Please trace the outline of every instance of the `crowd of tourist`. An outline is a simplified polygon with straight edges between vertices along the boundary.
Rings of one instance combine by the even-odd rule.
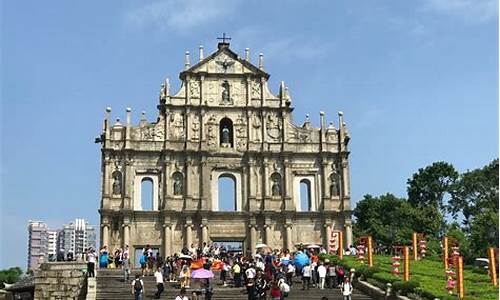
[[[141,299],[145,292],[144,283],[140,276],[155,276],[157,290],[153,297],[159,299],[165,289],[164,282],[176,282],[178,287],[176,300],[198,300],[203,295],[204,299],[210,300],[214,292],[213,287],[214,282],[210,278],[196,279],[191,276],[192,272],[199,269],[208,270],[217,276],[221,287],[235,287],[244,290],[249,300],[266,299],[281,300],[286,298],[292,288],[307,290],[312,288],[325,289],[340,289],[344,299],[349,299],[353,289],[351,284],[354,274],[354,270],[346,270],[341,266],[320,259],[320,254],[327,252],[321,247],[306,248],[299,246],[297,251],[293,253],[286,249],[280,250],[272,250],[266,247],[259,248],[256,253],[228,251],[223,245],[203,243],[203,247],[184,247],[180,252],[166,258],[162,256],[148,245],[143,250],[139,262],[141,271],[132,280],[131,276],[130,255],[128,247],[110,252],[105,245],[97,255],[94,250],[89,249],[86,256],[89,269],[88,276],[94,276],[94,268],[97,260],[100,268],[118,268],[123,270],[123,280],[131,284],[135,299]],[[355,247],[350,247],[344,253],[354,255]]]

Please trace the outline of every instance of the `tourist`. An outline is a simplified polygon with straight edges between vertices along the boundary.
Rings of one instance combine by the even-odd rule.
[[[87,267],[87,271],[88,277],[95,277],[95,269],[96,257],[95,250],[91,248],[90,247],[86,254]]]
[[[183,262],[180,273],[181,287],[189,288],[189,275],[190,277],[189,267],[187,262]]]
[[[224,287],[228,286],[227,285],[226,280],[227,282],[227,278],[228,272],[229,272],[231,268],[227,261],[228,260],[223,260],[222,264],[223,264],[220,275],[220,278]]]
[[[181,288],[179,294],[175,299],[176,300],[189,300],[187,296],[186,295],[186,290],[185,288]]]
[[[121,268],[122,262],[123,261],[122,254],[122,249],[120,248],[116,250],[115,249],[114,256],[114,261],[116,268]]]
[[[351,300],[351,296],[353,288],[350,282],[348,277],[347,276],[341,286],[341,291],[343,296],[343,300]]]
[[[287,298],[290,291],[290,286],[286,283],[284,279],[280,279],[278,282],[278,285],[280,289],[281,293],[281,299],[283,300],[286,296]]]
[[[302,269],[302,283],[303,285],[302,290],[304,290],[307,288],[308,291],[311,277],[311,268],[309,264],[306,264]]]
[[[164,291],[163,276],[162,272],[161,267],[157,267],[157,269],[154,275],[157,287],[157,290],[154,296],[155,299],[160,299],[161,295],[162,292]]]
[[[133,299],[138,300],[142,300],[144,293],[145,295],[145,290],[143,281],[140,278],[139,274],[137,274],[136,273],[135,278],[132,282],[132,294],[133,294],[135,298]]]
[[[323,264],[324,263],[320,263],[320,264],[317,269],[317,271],[319,279],[319,287],[320,289],[324,289],[326,273],[327,273],[327,269],[326,268]]]
[[[147,262],[146,253],[145,255],[144,251],[139,260],[139,263],[141,267],[141,274],[142,276],[146,276],[146,270]]]
[[[281,300],[282,298],[281,291],[276,282],[273,282],[272,285],[271,289],[270,294],[272,300]]]
[[[248,280],[246,283],[246,288],[247,292],[248,300],[255,300],[256,298],[256,291],[255,287],[254,280]]]
[[[233,271],[234,277],[234,281],[235,287],[241,287],[241,267],[239,263],[237,262],[235,263],[234,264],[232,269]]]
[[[128,244],[127,246],[126,244],[125,249],[122,254],[122,268],[124,275],[124,282],[128,282],[130,279],[130,262]]]
[[[287,267],[286,277],[288,286],[292,286],[293,284],[293,276],[295,272],[295,267],[293,263],[291,262],[290,262]]]
[[[213,289],[210,284],[210,280],[207,278],[204,283],[204,285],[202,289],[202,294],[206,295],[205,296],[204,300],[211,300],[212,298],[213,293]]]
[[[100,250],[99,267],[102,268],[107,268],[108,266],[109,253],[107,249],[107,246],[105,246]]]
[[[332,264],[330,264],[328,268],[328,287],[333,289],[337,287],[336,270],[336,266],[335,266]]]
[[[336,270],[337,278],[337,286],[339,286],[343,283],[344,279],[344,271],[343,267],[339,266],[338,265]]]
[[[257,295],[257,299],[261,300],[265,300],[266,298],[266,293],[269,288],[268,287],[267,282],[265,278],[260,271],[257,275],[255,283],[255,287]],[[249,279],[252,280],[254,279]]]

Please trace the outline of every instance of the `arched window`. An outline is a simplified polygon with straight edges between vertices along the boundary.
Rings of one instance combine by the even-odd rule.
[[[236,183],[236,179],[234,176],[227,174],[221,174],[218,179],[218,203],[219,211],[237,211]]]
[[[219,132],[219,136],[220,146],[223,147],[228,148],[232,148],[233,146],[233,125],[232,121],[228,118],[224,118],[220,120]]]
[[[302,179],[300,182],[300,205],[301,211],[311,211],[312,209],[311,194],[311,185],[310,181],[306,179]]]
[[[179,196],[183,195],[184,191],[184,185],[183,174],[180,172],[175,172],[172,177],[173,179],[173,185],[172,183],[173,189],[173,193],[175,196]]]
[[[142,210],[146,211],[150,211],[155,209],[153,206],[153,181],[151,178],[147,177],[142,179],[141,184],[141,204]]]

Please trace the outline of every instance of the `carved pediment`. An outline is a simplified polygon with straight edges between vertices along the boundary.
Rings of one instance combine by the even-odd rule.
[[[184,79],[187,74],[205,73],[212,74],[252,74],[262,76],[268,79],[270,75],[263,71],[249,62],[241,58],[234,52],[227,47],[223,47],[214,53],[188,69],[184,71],[180,74],[181,79]]]

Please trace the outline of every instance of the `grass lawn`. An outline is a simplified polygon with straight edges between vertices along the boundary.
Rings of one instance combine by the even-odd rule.
[[[410,280],[418,282],[422,291],[428,292],[442,300],[447,299],[457,299],[457,295],[449,296],[445,288],[446,280],[442,261],[429,259],[425,259],[416,262],[410,261],[411,269]],[[489,276],[472,267],[466,266],[464,272],[464,281],[465,299],[484,300],[497,300],[499,295],[498,288],[493,286]],[[392,274],[392,261],[391,256],[374,256],[374,266],[378,268],[378,272],[374,273],[372,278],[380,282],[388,282],[398,278]],[[350,267],[357,269],[362,268],[362,264],[357,261],[355,257],[344,257],[343,263]],[[401,260],[400,272],[403,273],[403,261]],[[402,281],[402,274],[400,279]]]

